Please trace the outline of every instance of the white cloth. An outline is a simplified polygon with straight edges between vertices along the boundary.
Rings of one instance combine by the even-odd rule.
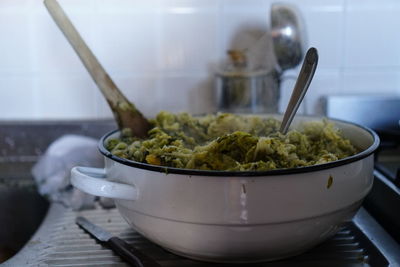
[[[52,143],[47,149],[45,153],[32,168],[32,173],[37,185],[40,194],[48,198],[49,201],[56,202],[60,202],[67,206],[76,210],[79,209],[90,208],[94,206],[95,197],[87,194],[73,187],[70,183],[70,172],[73,166],[103,167],[103,157],[99,152],[97,146],[98,141],[90,137],[75,135],[64,135]]]

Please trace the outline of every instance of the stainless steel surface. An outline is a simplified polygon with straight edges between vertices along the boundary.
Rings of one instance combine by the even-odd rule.
[[[185,259],[174,255],[151,243],[134,231],[126,223],[115,209],[103,209],[99,207],[94,210],[76,212],[69,210],[57,203],[53,203],[50,207],[44,220],[34,235],[18,254],[2,265],[6,267],[29,266],[128,266],[117,256],[113,252],[99,244],[74,223],[75,218],[80,215],[85,216],[111,233],[117,235],[145,252],[153,256],[164,266],[214,266],[209,264]],[[0,168],[0,173],[3,178],[3,186],[21,186],[33,191],[33,184],[29,173],[30,167],[38,157],[53,140],[66,133],[84,134],[89,136],[98,137],[117,126],[111,121],[95,122],[57,122],[15,123],[11,122],[1,123],[0,140],[1,157]],[[352,235],[353,229],[343,230],[329,241],[298,258],[278,262],[261,264],[255,266],[378,266],[387,266],[372,264],[376,261],[381,262],[385,260],[389,262],[389,266],[400,266],[400,247],[393,239],[365,210],[361,209],[354,219],[355,224],[366,237],[360,239],[360,234]],[[8,201],[14,205],[25,205],[28,210],[32,201],[25,190],[17,199],[0,201]],[[10,224],[2,224],[0,231],[6,232],[11,230]],[[26,216],[38,216],[38,209],[30,207],[31,211]],[[21,223],[27,226],[30,222],[31,218],[21,219]],[[370,253],[371,245],[376,246]],[[26,160],[23,165],[18,160]],[[20,182],[14,184],[15,179]],[[18,231],[12,234],[19,235]],[[386,258],[381,258],[380,254]]]
[[[367,95],[329,96],[325,97],[324,102],[325,114],[329,117],[355,122],[369,127],[379,131],[386,131],[400,133],[400,127],[399,123],[400,115],[400,97],[397,95]]]
[[[106,231],[100,227],[92,223],[85,218],[80,216],[79,215],[76,219],[76,223],[79,225],[91,234],[101,241],[106,242],[111,238],[112,238],[112,234]]]
[[[99,208],[80,212],[74,212],[56,204],[53,204],[45,221],[38,232],[32,239],[24,250],[13,259],[6,263],[5,266],[51,266],[55,267],[90,266],[128,266],[110,250],[97,243],[79,227],[74,222],[76,216],[84,216],[113,234],[118,236],[153,258],[162,266],[180,267],[189,266],[231,266],[220,264],[213,264],[189,260],[175,255],[148,241],[131,229],[115,209],[107,210]],[[399,262],[400,248],[374,221],[362,208],[355,218],[356,225],[365,226],[366,229],[357,230],[353,223],[349,223],[341,231],[328,241],[308,252],[293,258],[275,262],[253,264],[244,266],[256,266],[260,267],[301,266],[374,266],[396,266]],[[371,237],[364,237],[361,232],[368,233]],[[374,246],[379,242],[379,250]]]
[[[216,92],[217,106],[219,111],[227,112],[246,113],[276,113],[278,110],[278,106],[280,95],[280,81],[279,74],[274,70],[268,72],[263,70],[250,72],[240,71],[221,71],[217,73],[216,82]]]
[[[14,184],[9,181],[8,177],[1,177],[8,182],[6,183],[8,184],[0,183],[0,211],[0,263],[12,256],[19,251],[35,232],[40,225],[46,213],[48,206],[48,202],[41,196],[37,193],[33,185],[27,181],[22,181],[22,179]]]
[[[390,179],[377,170],[374,173],[375,178],[373,187],[370,193],[365,200],[364,206],[376,219],[382,227],[384,227],[386,231],[390,233],[391,236],[399,242],[400,242],[400,214],[398,211],[400,204],[400,188],[395,185]]]
[[[292,5],[281,3],[274,3],[271,8],[271,33],[276,59],[282,71],[296,66],[300,63],[304,53],[305,47],[305,31],[301,16],[297,9]]]
[[[355,224],[365,236],[367,238],[368,238],[375,247],[379,248],[380,253],[388,260],[390,266],[400,266],[400,244],[396,242],[374,218],[368,213],[366,209],[362,208],[356,215],[353,220]]]
[[[307,52],[301,69],[294,88],[283,118],[280,129],[280,133],[286,134],[293,119],[306,93],[314,75],[318,62],[318,53],[316,48],[310,48]]]
[[[50,207],[42,223],[30,240],[25,245],[18,253],[18,254],[1,265],[5,267],[28,266],[40,266],[39,261],[39,257],[43,252],[44,250],[49,248],[49,244],[45,242],[50,239],[51,229],[58,220],[63,217],[67,209],[60,204],[54,203]]]
[[[11,163],[28,162],[32,164],[36,161],[38,157],[44,153],[49,144],[64,134],[77,134],[99,138],[105,133],[113,129],[117,129],[115,122],[111,120],[78,120],[76,121],[0,121],[0,162],[7,170],[10,175],[20,175],[24,177],[30,172],[30,168],[26,169],[12,168],[5,165]]]
[[[160,265],[152,258],[143,253],[136,248],[130,245],[122,239],[113,235],[97,225],[94,224],[84,217],[78,216],[75,221],[79,226],[103,244],[106,244],[108,248],[112,249],[116,253],[126,262],[133,266],[142,267],[160,267]]]
[[[31,168],[50,143],[59,137],[67,133],[72,134],[81,134],[98,138],[106,132],[116,128],[114,121],[69,121],[58,122],[52,121],[42,122],[6,121],[0,122],[0,211],[0,254],[0,263],[19,251],[35,232],[40,225],[46,214],[49,205],[45,198],[38,194],[31,173]]]
[[[400,214],[397,210],[400,205],[400,127],[398,123],[400,116],[400,97],[396,95],[371,95],[357,96],[354,95],[350,96],[329,96],[325,98],[326,115],[332,117],[354,122],[371,127],[378,132],[381,140],[381,145],[375,159],[374,185],[371,191],[365,200],[364,205],[368,211],[393,238],[400,242]]]

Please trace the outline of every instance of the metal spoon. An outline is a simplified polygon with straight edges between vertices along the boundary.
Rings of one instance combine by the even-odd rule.
[[[115,84],[86,44],[56,0],[44,0],[44,3],[52,17],[80,58],[89,73],[106,99],[113,113],[118,125],[121,130],[124,128],[130,128],[134,136],[141,137],[145,137],[150,126],[148,121],[122,93]]]
[[[318,60],[318,54],[317,49],[312,47],[307,52],[304,59],[303,64],[298,77],[295,85],[289,102],[287,107],[281,124],[280,131],[282,134],[286,134],[293,119],[305,95],[314,75],[317,66]]]

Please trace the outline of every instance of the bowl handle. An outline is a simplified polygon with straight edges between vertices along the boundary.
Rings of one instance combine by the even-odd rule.
[[[132,200],[136,200],[138,197],[138,190],[132,185],[124,184],[105,180],[106,176],[105,170],[101,168],[97,168],[85,167],[78,166],[71,169],[71,181],[72,185],[76,187],[82,191],[90,194],[98,196],[111,198],[115,199]]]

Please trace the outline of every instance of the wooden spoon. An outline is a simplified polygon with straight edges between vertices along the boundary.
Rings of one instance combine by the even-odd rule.
[[[59,4],[56,0],[44,0],[44,3],[53,19],[61,30],[80,58],[89,73],[106,99],[113,112],[115,118],[120,129],[127,128],[131,129],[134,136],[141,137],[146,137],[150,126],[148,121],[122,93],[111,79],[75,28]]]

